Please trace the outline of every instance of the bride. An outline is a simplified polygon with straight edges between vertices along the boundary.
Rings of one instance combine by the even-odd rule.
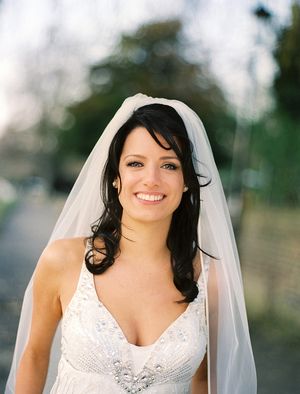
[[[42,393],[44,389],[52,394],[77,393],[183,393],[254,394],[256,390],[256,378],[245,310],[238,256],[224,195],[205,131],[199,118],[188,106],[175,100],[156,99],[139,94],[125,101],[103,133],[86,163],[69,197],[48,244],[40,259],[25,295],[14,359],[5,393]]]

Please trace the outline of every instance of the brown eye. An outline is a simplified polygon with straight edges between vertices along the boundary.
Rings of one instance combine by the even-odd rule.
[[[179,167],[172,163],[167,163],[163,165],[163,168],[170,170],[175,170]]]
[[[142,163],[135,161],[127,163],[127,166],[130,167],[141,167],[142,165]]]

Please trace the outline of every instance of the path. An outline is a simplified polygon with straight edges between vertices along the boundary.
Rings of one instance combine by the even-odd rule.
[[[62,204],[57,200],[51,200],[47,198],[35,198],[29,196],[22,199],[22,201],[10,214],[2,224],[0,231],[0,306],[1,310],[0,321],[0,393],[4,392],[5,383],[11,362],[22,298],[27,284],[30,278],[39,256],[45,246],[60,210]]]

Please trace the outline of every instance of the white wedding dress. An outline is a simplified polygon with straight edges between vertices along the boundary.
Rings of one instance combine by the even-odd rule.
[[[203,290],[203,283],[199,282],[200,295],[188,308],[161,336],[152,347],[139,348],[128,343],[116,322],[97,298],[91,278],[84,267],[77,291],[59,327],[51,349],[48,378],[45,393],[61,393],[65,394],[122,393],[140,391],[147,393],[179,393],[189,392],[191,379],[205,352],[207,337],[203,303],[206,298],[206,312],[214,311],[214,318],[209,322],[208,367],[208,388],[219,394],[257,394],[257,384],[255,366],[249,333],[238,250],[224,193],[207,134],[201,120],[193,110],[180,101],[149,97],[141,93],[126,99],[102,133],[79,175],[53,231],[49,242],[59,239],[89,236],[92,223],[96,223],[106,208],[102,199],[104,186],[96,175],[103,173],[112,141],[118,131],[136,110],[146,105],[159,104],[171,106],[183,120],[192,148],[192,158],[195,171],[199,176],[201,200],[201,208],[198,219],[198,244],[217,258],[210,261],[213,276],[210,285],[205,281],[206,292],[210,288],[211,297],[205,298]],[[33,302],[33,276],[25,293],[12,366],[5,390],[5,394],[14,394],[17,369],[30,334]],[[61,354],[60,347],[61,329],[63,327],[62,354],[57,377],[57,364]],[[202,187],[207,180],[212,180],[208,186]]]
[[[191,393],[191,381],[206,352],[207,340],[207,327],[205,315],[205,302],[204,279],[202,273],[198,281],[199,292],[197,298],[192,301],[184,312],[170,325],[152,345],[139,347],[129,343],[117,322],[107,309],[98,298],[94,284],[93,276],[83,263],[77,288],[65,312],[62,322],[62,354],[59,364],[57,377],[50,394],[97,394],[102,393],[115,394],[119,393],[176,394]]]

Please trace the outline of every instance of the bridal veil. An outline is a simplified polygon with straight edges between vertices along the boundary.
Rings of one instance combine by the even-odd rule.
[[[206,286],[207,301],[206,306],[209,327],[208,364],[209,394],[256,394],[256,374],[248,328],[239,258],[230,218],[222,186],[207,136],[201,120],[189,107],[180,101],[149,97],[142,94],[138,94],[125,100],[102,134],[86,162],[68,198],[51,236],[49,242],[56,239],[90,235],[90,225],[99,218],[103,209],[103,204],[100,197],[100,180],[111,141],[116,132],[137,108],[148,104],[159,103],[171,106],[175,109],[184,121],[193,149],[193,161],[196,172],[207,176],[212,180],[209,185],[201,188],[201,207],[198,228],[199,245],[205,251],[218,258],[210,260],[209,274]],[[28,337],[30,327],[32,307],[32,278],[25,293],[14,356],[5,394],[13,394],[17,367]],[[60,328],[58,328],[52,347],[49,370],[45,392],[48,392],[55,379],[58,361],[60,357]]]

